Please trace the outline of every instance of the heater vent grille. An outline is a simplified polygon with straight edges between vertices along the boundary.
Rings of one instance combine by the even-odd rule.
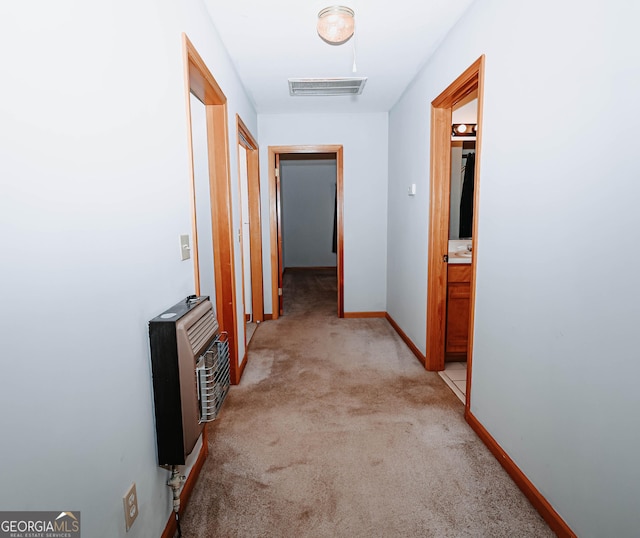
[[[290,96],[323,96],[346,95],[360,95],[364,88],[367,78],[365,77],[352,77],[350,78],[329,78],[325,79],[315,78],[294,78],[288,79],[289,87]]]
[[[194,355],[198,355],[199,351],[203,348],[205,344],[209,343],[218,329],[218,324],[211,308],[210,308],[186,330],[189,342],[193,351]]]
[[[200,403],[200,423],[213,421],[218,414],[230,387],[230,370],[229,349],[227,333],[222,332],[199,359],[196,370],[198,382],[198,399]]]

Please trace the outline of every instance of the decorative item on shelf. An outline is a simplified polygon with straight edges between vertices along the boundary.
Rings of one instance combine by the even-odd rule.
[[[347,42],[353,36],[355,29],[354,11],[348,7],[342,6],[331,6],[321,10],[318,15],[317,30],[320,37],[326,42],[332,45],[340,45]]]
[[[452,137],[475,137],[477,129],[477,124],[462,123],[460,124],[452,124]]]

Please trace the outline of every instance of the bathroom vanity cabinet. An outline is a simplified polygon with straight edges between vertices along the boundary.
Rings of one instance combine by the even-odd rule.
[[[471,264],[449,264],[447,270],[447,314],[446,333],[445,354],[450,355],[459,355],[466,354],[468,340],[470,309],[470,298]]]

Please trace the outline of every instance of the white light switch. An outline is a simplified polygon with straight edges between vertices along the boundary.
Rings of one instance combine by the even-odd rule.
[[[190,254],[191,248],[190,250],[189,234],[185,235],[180,235],[180,243],[181,257],[182,261],[190,259]]]
[[[408,195],[411,196],[415,196],[416,194],[416,184],[411,184],[409,188],[408,189]]]

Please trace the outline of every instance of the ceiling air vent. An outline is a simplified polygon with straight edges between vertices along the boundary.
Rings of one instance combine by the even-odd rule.
[[[327,78],[323,79],[317,78],[294,78],[288,79],[290,96],[323,96],[346,95],[360,95],[368,78],[364,77],[353,77],[351,78]]]

